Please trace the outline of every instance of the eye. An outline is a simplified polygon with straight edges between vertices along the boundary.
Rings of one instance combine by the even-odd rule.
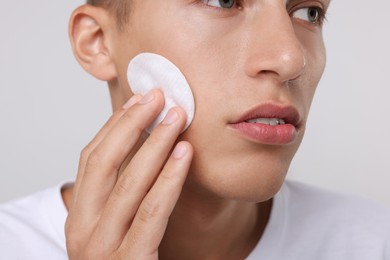
[[[226,8],[231,8],[236,6],[236,0],[202,0],[204,4],[214,7],[223,8],[228,9]]]
[[[307,8],[302,8],[297,10],[293,13],[292,17],[296,18],[309,22],[313,24],[321,24],[324,18],[324,17],[323,13],[321,9],[317,7],[305,7]]]

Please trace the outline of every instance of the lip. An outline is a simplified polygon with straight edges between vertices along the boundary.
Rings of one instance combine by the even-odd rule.
[[[282,145],[291,143],[295,141],[301,120],[300,114],[294,106],[286,105],[280,105],[272,103],[266,103],[251,109],[238,119],[230,123],[229,126],[239,134],[245,138],[260,144]],[[277,118],[285,120],[285,124],[273,126],[259,123],[250,123],[246,121],[256,118]]]

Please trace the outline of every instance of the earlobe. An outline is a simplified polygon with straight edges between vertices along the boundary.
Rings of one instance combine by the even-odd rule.
[[[75,57],[84,69],[98,79],[106,81],[110,81],[117,77],[117,73],[110,51],[108,33],[103,28],[109,28],[108,23],[109,19],[108,18],[109,15],[106,10],[88,5],[83,5],[74,11],[71,17],[69,27],[69,34],[72,47]]]

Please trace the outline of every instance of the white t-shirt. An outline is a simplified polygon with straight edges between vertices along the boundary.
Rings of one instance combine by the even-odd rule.
[[[286,181],[282,188],[274,198],[270,220],[262,237],[257,246],[247,259],[274,260],[390,260],[390,210],[371,202],[353,197],[336,194],[294,182]],[[0,258],[9,260],[18,259],[52,259],[67,259],[65,243],[64,226],[67,213],[60,193],[62,185],[58,186],[0,206]]]
[[[53,260],[68,259],[66,250],[65,239],[64,226],[67,215],[67,211],[61,196],[61,190],[63,183],[54,187],[31,195],[27,197],[10,202],[6,204],[0,205],[0,259],[11,260]]]
[[[270,220],[262,237],[256,248],[249,256],[248,260],[260,259],[273,260],[390,260],[390,209],[364,199],[333,193],[299,183],[293,182],[286,182],[274,200]]]

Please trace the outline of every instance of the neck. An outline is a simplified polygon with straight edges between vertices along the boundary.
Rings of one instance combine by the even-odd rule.
[[[181,196],[172,214],[164,237],[159,250],[159,259],[206,259],[245,259],[257,244],[261,237],[268,222],[272,205],[272,200],[260,203],[241,202],[230,200],[222,199],[212,195],[200,192],[198,188],[190,187],[187,183],[183,188]],[[72,187],[61,190],[66,207],[69,208],[72,198]]]
[[[257,244],[260,239],[267,224],[270,215],[272,200],[261,203],[240,202],[232,200],[228,200],[220,198],[214,195],[199,192],[200,189],[186,184],[183,189],[181,196],[172,214],[163,240],[160,246],[159,255],[160,259],[245,259]]]

